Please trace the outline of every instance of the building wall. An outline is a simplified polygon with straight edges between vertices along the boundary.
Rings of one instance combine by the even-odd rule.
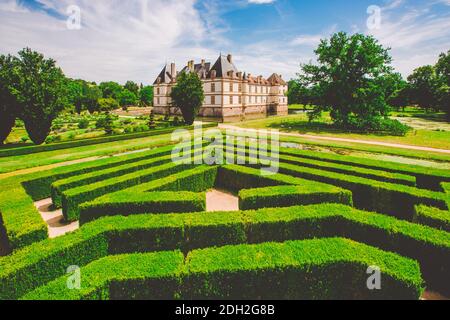
[[[211,80],[212,79],[202,80],[205,97],[203,105],[200,111],[200,116],[215,118],[225,122],[232,121],[240,121],[245,119],[265,117],[268,114],[273,114],[284,115],[288,113],[288,103],[286,95],[287,90],[287,86],[273,86],[265,84],[250,83],[244,80],[222,78]],[[171,103],[170,95],[171,89],[176,83],[167,84],[156,84],[154,87],[154,111],[158,114],[165,114],[169,111],[169,107]],[[171,115],[175,113],[175,108],[170,108]]]

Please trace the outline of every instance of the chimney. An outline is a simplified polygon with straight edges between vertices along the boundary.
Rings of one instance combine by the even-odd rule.
[[[227,57],[228,62],[231,63],[232,63],[232,55],[230,54],[228,54]]]
[[[201,62],[202,67],[206,66],[205,65],[205,59],[202,59]]]
[[[172,80],[175,80],[176,76],[176,67],[175,63],[171,63],[171,68],[170,72]]]
[[[194,69],[194,62],[195,61],[191,60],[189,61],[188,62],[188,69],[191,73]]]

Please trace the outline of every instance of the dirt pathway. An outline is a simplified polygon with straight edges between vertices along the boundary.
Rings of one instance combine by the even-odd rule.
[[[440,153],[450,154],[450,150],[419,146],[407,145],[402,144],[390,143],[378,141],[372,141],[355,139],[351,139],[334,137],[324,136],[320,136],[305,134],[291,133],[283,132],[279,132],[280,136],[286,136],[304,138],[316,140],[322,140],[342,142],[356,143],[363,144],[381,146],[411,150],[426,151]],[[263,132],[268,130],[261,129],[241,128],[236,126],[224,124],[219,124],[219,129],[228,129],[245,131],[252,132]]]
[[[47,224],[48,228],[48,232],[49,238],[55,238],[63,235],[69,232],[77,230],[79,227],[78,221],[70,223],[66,223],[62,213],[62,209],[52,210],[52,200],[53,199],[49,198],[38,201],[34,203],[35,206],[38,210],[42,218]]]
[[[206,211],[210,212],[223,211],[239,211],[239,201],[238,197],[232,194],[222,190],[212,189],[206,193]]]

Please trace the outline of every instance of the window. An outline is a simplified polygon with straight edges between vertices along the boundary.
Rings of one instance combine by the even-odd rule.
[[[157,104],[160,105],[160,98],[158,96],[157,100]]]
[[[215,83],[212,83],[211,86],[211,92],[215,92]]]
[[[233,83],[230,83],[230,90],[228,91],[233,92]]]
[[[216,104],[215,99],[216,97],[215,96],[211,96],[211,104],[214,105]]]
[[[157,95],[161,94],[160,93],[160,88],[158,86],[157,91]],[[159,103],[159,102],[158,101],[158,103]]]

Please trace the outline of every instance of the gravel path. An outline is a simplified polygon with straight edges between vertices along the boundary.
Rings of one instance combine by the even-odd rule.
[[[450,154],[450,150],[444,149],[433,148],[420,146],[416,146],[400,144],[383,142],[379,141],[371,141],[355,139],[340,138],[336,137],[320,136],[305,134],[290,133],[284,132],[279,132],[279,136],[285,136],[305,138],[309,139],[318,140],[322,140],[342,142],[357,143],[362,144],[382,146],[388,147],[405,149],[422,151],[426,151],[440,153]],[[245,131],[254,132],[263,132],[268,130],[241,128],[236,126],[224,124],[219,124],[219,129],[228,129]]]

